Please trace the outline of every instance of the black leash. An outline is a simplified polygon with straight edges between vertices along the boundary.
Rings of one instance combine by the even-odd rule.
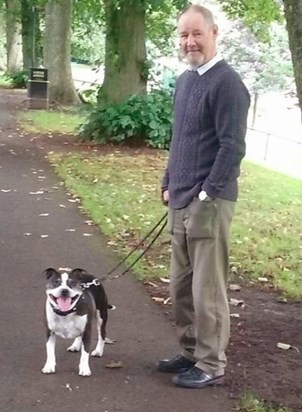
[[[163,216],[157,223],[146,235],[121,261],[106,274],[103,280],[115,279],[119,278],[124,275],[142,258],[151,247],[158,238],[164,229],[167,223],[167,211]],[[160,226],[158,231],[150,242],[137,258],[119,275],[109,276],[114,272],[146,241],[159,226]]]

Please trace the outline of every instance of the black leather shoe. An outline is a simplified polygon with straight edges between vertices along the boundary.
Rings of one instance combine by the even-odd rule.
[[[222,384],[224,381],[224,375],[219,376],[215,377],[210,374],[205,372],[199,368],[194,367],[189,370],[173,377],[172,381],[176,386],[188,388],[203,388],[207,386],[213,386]]]
[[[173,358],[160,360],[157,365],[157,370],[161,372],[170,373],[181,373],[187,371],[193,367],[195,363],[187,359],[180,355],[178,355]]]

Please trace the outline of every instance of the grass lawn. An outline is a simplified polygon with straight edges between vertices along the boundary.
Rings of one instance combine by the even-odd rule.
[[[72,109],[64,111],[34,110],[23,112],[19,112],[19,116],[18,119],[22,124],[23,129],[30,133],[54,133],[56,132],[64,134],[75,134],[78,127],[80,123],[84,121],[85,117],[79,110]]]
[[[302,220],[300,216],[302,208],[302,186],[300,181],[251,163],[244,160],[240,180],[240,196],[232,229],[231,272],[233,281],[239,278],[254,283],[260,282],[267,287],[279,289],[289,298],[298,299],[302,298]],[[65,181],[67,188],[81,199],[85,210],[100,227],[101,231],[108,236],[108,242],[122,254],[126,253],[150,230],[166,211],[160,200],[160,181],[166,162],[166,152],[154,151],[154,155],[131,155],[118,150],[106,156],[72,154],[68,155],[50,154],[50,159],[61,178]],[[170,248],[166,232],[160,238],[152,248],[146,259],[139,263],[135,270],[141,279],[168,275]]]
[[[284,407],[276,408],[267,405],[252,394],[248,393],[248,394],[243,395],[237,403],[235,410],[237,412],[292,412],[287,408],[282,408]]]

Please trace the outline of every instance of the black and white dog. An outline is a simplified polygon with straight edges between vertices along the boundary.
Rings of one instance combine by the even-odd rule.
[[[79,375],[84,376],[90,376],[91,372],[89,364],[89,358],[93,324],[96,318],[98,338],[96,347],[90,355],[100,357],[104,354],[103,353],[106,335],[106,326],[108,315],[108,309],[113,309],[113,306],[109,305],[104,288],[98,279],[79,268],[75,269],[70,272],[59,272],[53,268],[49,268],[44,271],[47,279],[46,292],[47,297],[45,314],[47,339],[46,345],[47,359],[42,372],[46,374],[54,373],[56,367],[55,346],[56,336],[74,339],[73,343],[67,350],[71,352],[77,352],[81,350],[81,354],[79,366]]]

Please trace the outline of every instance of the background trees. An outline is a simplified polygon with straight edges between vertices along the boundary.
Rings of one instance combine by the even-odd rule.
[[[42,64],[49,69],[51,99],[63,104],[79,102],[71,78],[70,63],[72,54],[74,58],[96,64],[103,64],[105,69],[104,83],[99,95],[99,101],[103,104],[121,102],[130,95],[146,92],[147,81],[154,58],[163,55],[177,55],[174,33],[176,13],[188,2],[181,0],[122,0],[71,0],[0,0],[0,19],[5,19],[6,24],[5,43],[1,38],[0,45],[5,45],[7,58],[4,63],[0,53],[0,66],[6,64],[7,73],[12,73],[20,69],[20,62],[23,61],[23,68],[27,70],[29,66]],[[273,87],[288,87],[288,79],[291,75],[290,66],[292,59],[299,101],[302,108],[302,48],[300,39],[302,30],[302,0],[204,0],[199,3],[212,6],[219,3],[230,17],[238,19],[235,26],[223,38],[227,57],[236,64],[236,60],[242,62],[237,67],[246,67],[245,73],[255,94]],[[285,15],[289,41],[289,47],[284,37],[280,38]],[[272,29],[269,25],[274,21],[278,23]],[[21,43],[23,58],[20,60]]]
[[[301,41],[302,35],[302,0],[285,0],[281,1],[275,0],[261,0],[256,1],[252,0],[219,0],[226,12],[232,17],[240,17],[245,23],[255,34],[268,40],[267,31],[268,25],[273,21],[281,21],[283,16],[285,16],[292,61],[293,65],[298,99],[302,111],[302,45]]]

